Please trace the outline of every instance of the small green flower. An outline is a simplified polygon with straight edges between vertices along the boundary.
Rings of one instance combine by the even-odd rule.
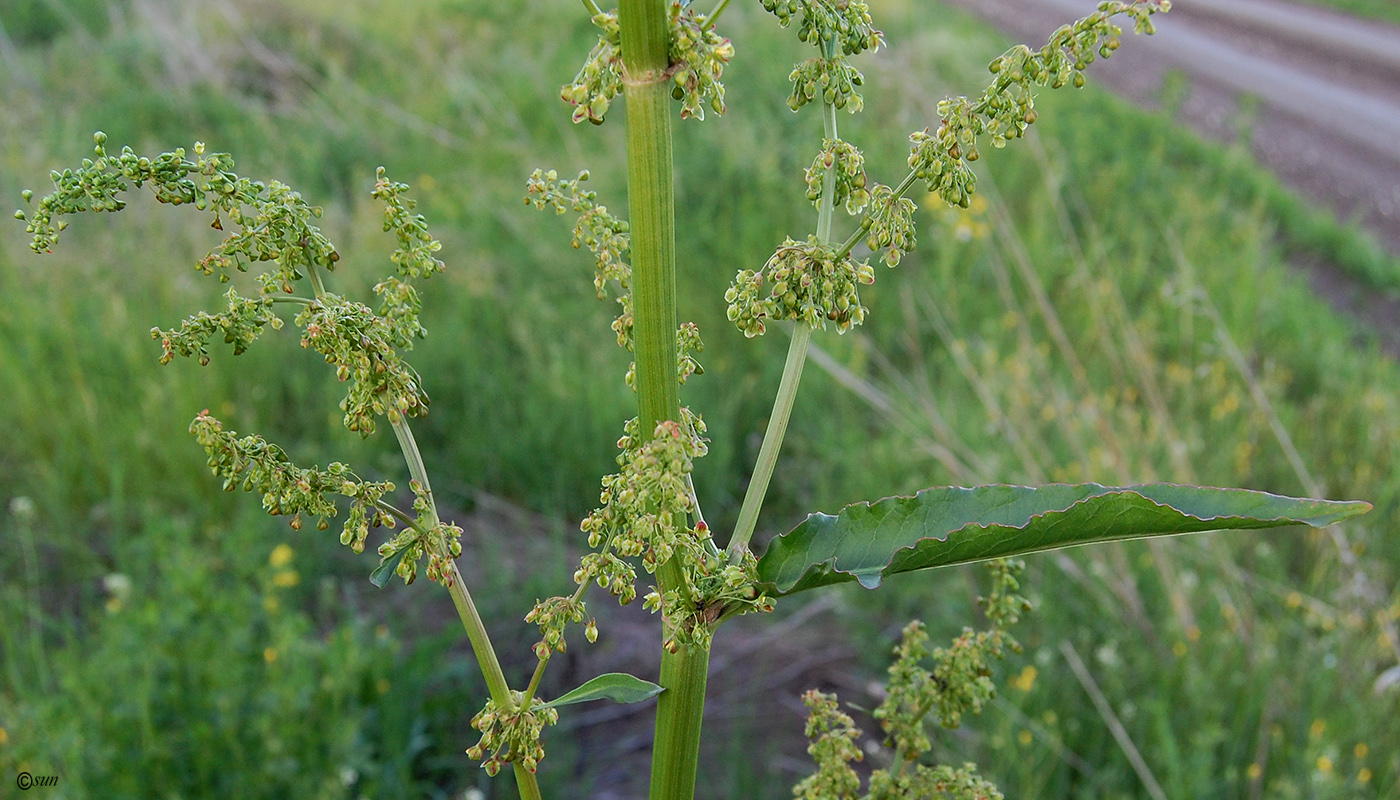
[[[882,33],[874,28],[868,5],[860,0],[760,0],[763,8],[776,16],[783,27],[788,27],[794,19],[798,21],[798,39],[821,47],[834,39],[843,55],[856,55],[867,49],[874,51],[884,42]]]

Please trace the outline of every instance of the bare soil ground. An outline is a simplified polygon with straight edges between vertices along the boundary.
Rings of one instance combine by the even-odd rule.
[[[1255,158],[1307,199],[1333,208],[1341,219],[1358,221],[1392,253],[1400,256],[1400,28],[1319,9],[1270,0],[1175,0],[1170,14],[1158,18],[1158,35],[1125,45],[1109,63],[1094,65],[1094,79],[1143,106],[1156,106],[1166,74],[1174,69],[1187,75],[1191,89],[1179,111],[1180,121],[1209,137],[1228,142],[1238,138],[1243,99],[1255,107],[1248,135]],[[1312,262],[1295,264],[1309,274],[1315,292],[1377,331],[1390,354],[1400,356],[1400,301],[1372,292],[1332,265]],[[1092,12],[1096,0],[949,0],[983,18],[1017,41],[1041,42],[1064,21]]]

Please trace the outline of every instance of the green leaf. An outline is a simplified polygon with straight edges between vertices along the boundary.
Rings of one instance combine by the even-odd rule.
[[[624,673],[608,673],[596,677],[550,702],[544,704],[544,707],[555,707],[604,699],[622,703],[637,703],[652,697],[664,691],[663,687]]]
[[[369,576],[370,581],[378,588],[383,588],[392,578],[398,566],[412,547],[404,546],[384,558],[379,565]]]
[[[784,595],[816,587],[855,580],[867,588],[876,588],[884,577],[898,573],[1023,554],[1083,544],[1223,529],[1255,529],[1300,524],[1321,527],[1371,510],[1366,502],[1299,499],[1243,489],[1224,489],[1164,484],[1111,487],[1091,484],[1055,484],[1038,487],[992,485],[973,488],[933,487],[910,497],[893,497],[846,506],[837,516],[815,513],[793,530],[774,539],[758,563],[759,578],[771,592]]]

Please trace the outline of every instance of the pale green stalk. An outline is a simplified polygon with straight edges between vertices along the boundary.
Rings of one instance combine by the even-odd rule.
[[[703,19],[706,26],[713,26],[715,22],[728,6],[731,0],[720,0],[715,8],[707,15]]]
[[[795,400],[813,331],[804,321],[798,320],[795,325],[778,391],[756,462],[729,545],[730,562],[736,564],[741,561],[756,527],[757,520],[773,473]],[[819,204],[816,234],[821,244],[829,243],[835,204],[835,164],[824,174],[822,194]],[[825,139],[836,140],[838,136],[835,105],[824,101],[822,107]]]
[[[485,681],[491,698],[498,708],[511,709],[515,707],[510,689],[487,631],[454,560],[450,556],[445,559],[447,588],[464,626]],[[436,532],[440,523],[425,464],[404,415],[392,410],[388,416],[413,481],[417,482],[427,502],[427,531],[439,536],[438,547],[446,555],[446,542]],[[512,766],[522,800],[542,800],[535,775],[515,761]],[[308,275],[317,299],[327,293],[315,264],[308,265]],[[402,512],[383,503],[396,516],[404,519],[419,528],[417,520],[409,521]]]

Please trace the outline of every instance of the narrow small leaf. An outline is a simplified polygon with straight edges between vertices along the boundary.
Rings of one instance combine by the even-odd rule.
[[[544,704],[544,707],[554,707],[605,699],[620,703],[636,703],[655,696],[664,691],[663,687],[624,673],[608,673],[596,677],[550,702]]]
[[[1112,488],[1090,483],[1073,485],[1055,484],[1038,487],[992,485],[973,488],[933,487],[910,497],[892,497],[849,505],[834,516],[816,512],[790,532],[774,539],[758,563],[759,579],[779,596],[825,585],[856,580],[867,588],[876,588],[887,575],[1100,542],[1226,529],[1257,529],[1300,524],[1321,527],[1371,510],[1366,502],[1299,499],[1250,490],[1207,488],[1162,483]]]
[[[411,547],[405,546],[385,557],[369,576],[370,582],[379,588],[383,588],[392,578],[398,566]]]

